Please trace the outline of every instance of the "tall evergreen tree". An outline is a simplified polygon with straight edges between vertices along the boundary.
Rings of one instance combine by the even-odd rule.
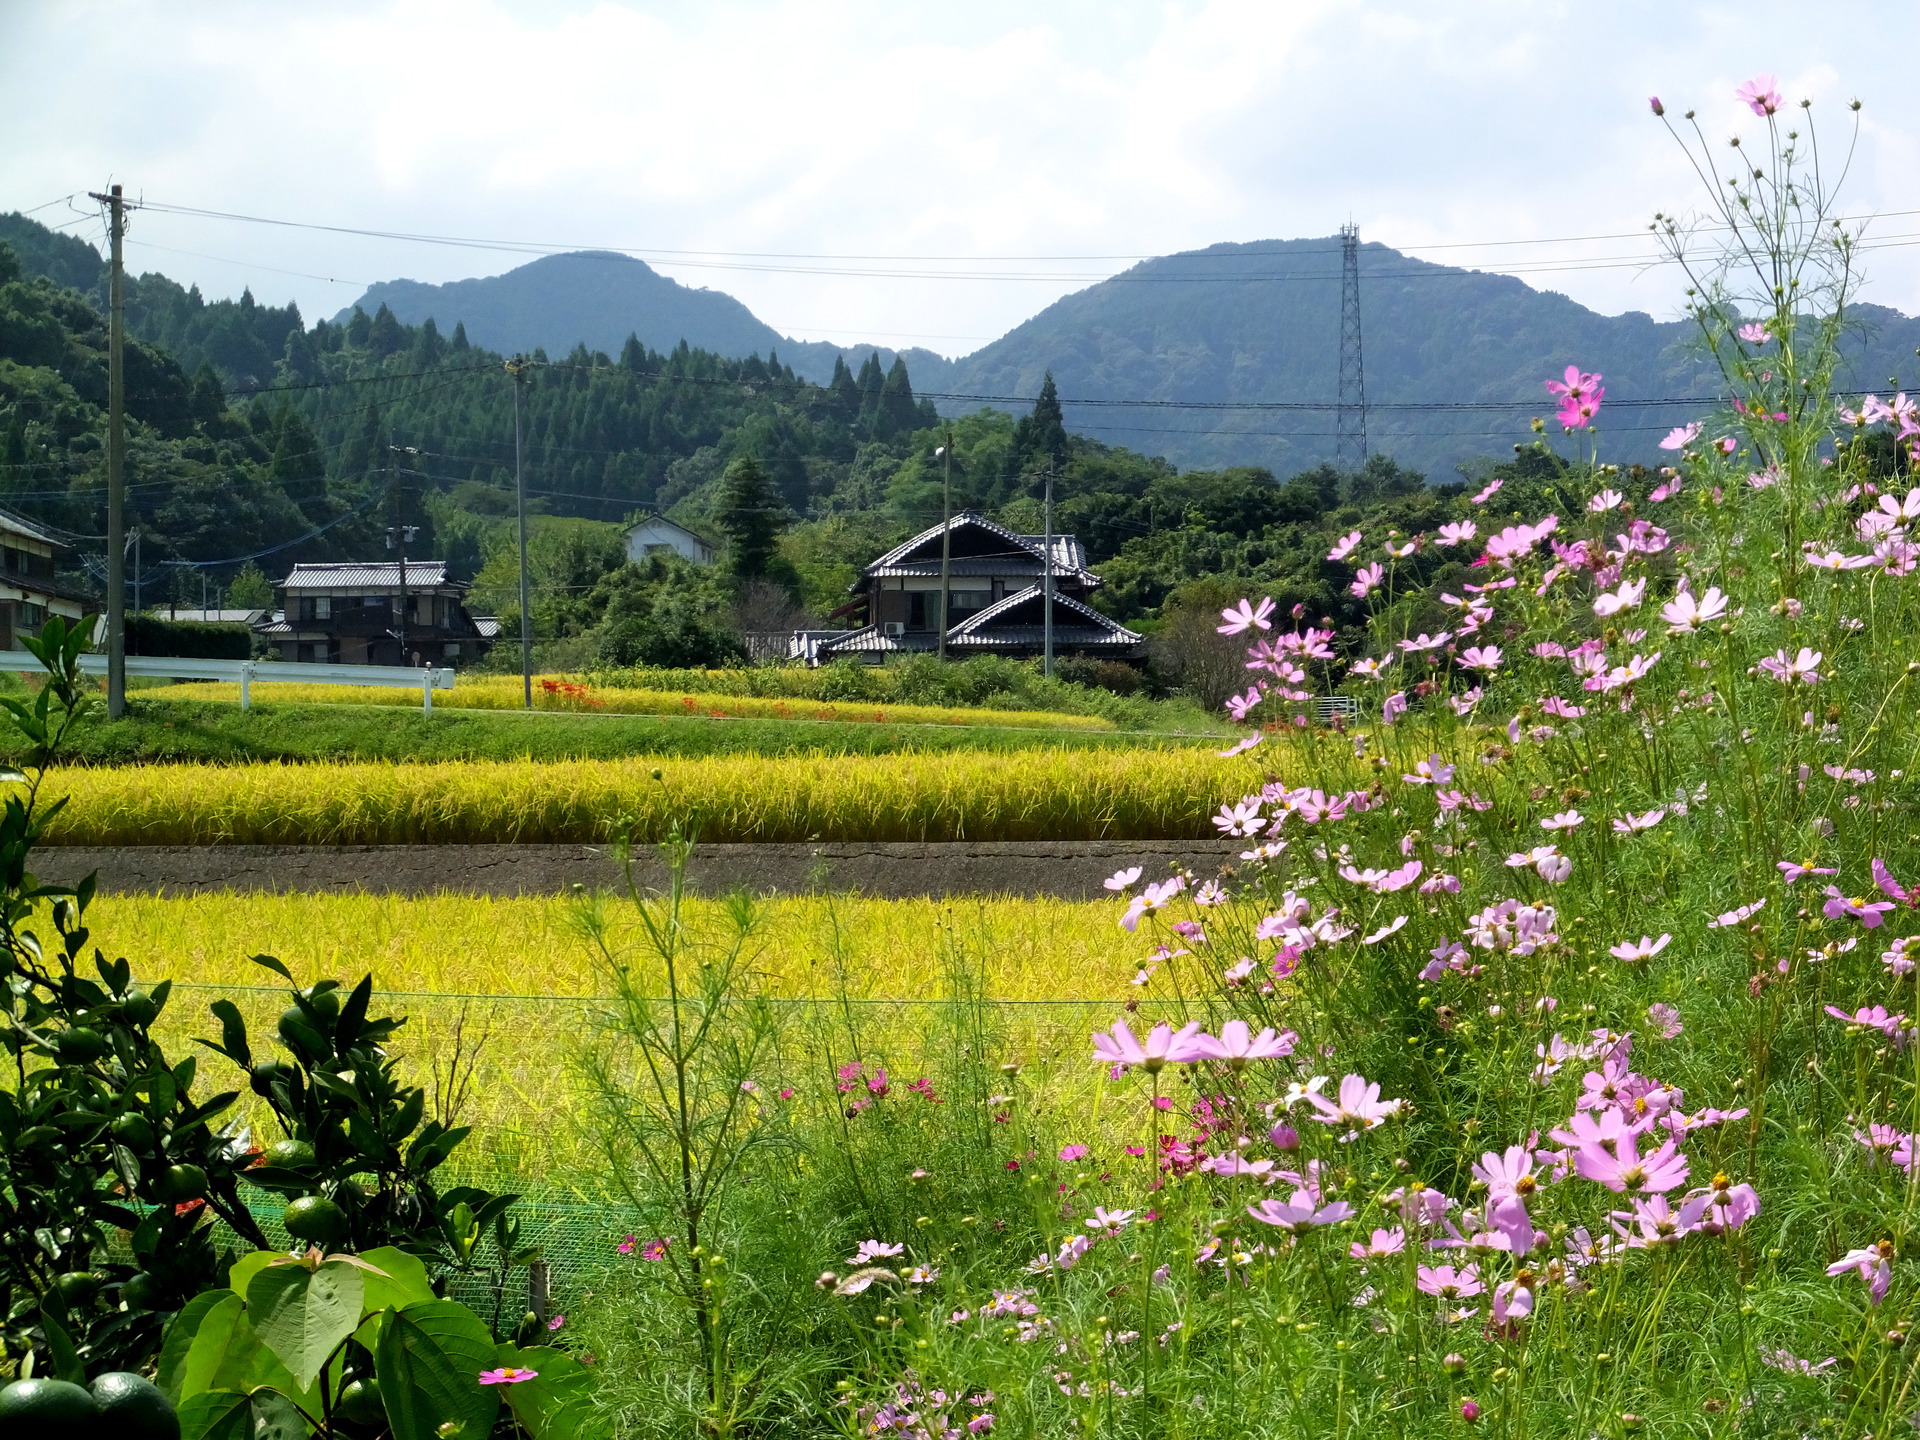
[[[729,543],[729,563],[734,573],[745,579],[764,576],[776,551],[777,537],[791,517],[771,478],[753,455],[748,453],[734,460],[722,477],[718,522]]]
[[[876,432],[882,439],[912,431],[918,422],[919,416],[912,392],[908,371],[903,359],[897,356],[885,379],[879,403]]]

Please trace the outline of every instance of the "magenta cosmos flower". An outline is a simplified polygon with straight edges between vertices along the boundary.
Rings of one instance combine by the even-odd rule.
[[[1286,1203],[1275,1199],[1264,1200],[1246,1210],[1249,1216],[1263,1223],[1299,1234],[1316,1227],[1338,1223],[1353,1215],[1353,1207],[1343,1200],[1318,1207],[1307,1190],[1297,1190]]]
[[[1450,1300],[1474,1297],[1485,1292],[1476,1267],[1470,1264],[1457,1269],[1449,1265],[1431,1267],[1422,1265],[1416,1269],[1416,1286],[1423,1293]]]
[[[1884,921],[1884,913],[1895,908],[1894,902],[1887,900],[1867,901],[1863,898],[1845,896],[1836,886],[1828,885],[1825,889],[1826,900],[1823,906],[1823,913],[1829,920],[1850,916],[1859,920],[1866,929],[1878,928]]]
[[[1851,1250],[1838,1261],[1828,1266],[1826,1272],[1830,1276],[1838,1276],[1850,1270],[1856,1272],[1868,1285],[1871,1304],[1878,1307],[1890,1287],[1893,1247],[1890,1241],[1882,1240],[1868,1247]]]
[[[1263,1028],[1256,1036],[1244,1020],[1235,1019],[1226,1022],[1219,1037],[1201,1035],[1196,1038],[1196,1044],[1204,1047],[1207,1057],[1226,1062],[1231,1069],[1239,1070],[1252,1060],[1281,1058],[1292,1054],[1298,1037],[1293,1031],[1277,1032],[1271,1027]]]
[[[531,1369],[511,1366],[503,1366],[496,1369],[480,1372],[478,1379],[481,1385],[517,1384],[537,1378],[539,1372]]]
[[[1765,118],[1771,116],[1784,106],[1784,101],[1777,89],[1777,78],[1771,73],[1763,73],[1755,76],[1736,90],[1736,98],[1746,104],[1758,116]]]
[[[1688,1172],[1688,1160],[1670,1139],[1643,1159],[1638,1153],[1634,1132],[1624,1129],[1610,1138],[1616,1149],[1611,1154],[1597,1142],[1582,1145],[1575,1157],[1575,1171],[1583,1177],[1600,1183],[1615,1192],[1660,1193],[1676,1188],[1685,1182]]]
[[[1257,608],[1248,600],[1243,598],[1236,607],[1223,610],[1221,614],[1225,623],[1217,627],[1218,633],[1229,635],[1239,634],[1250,628],[1271,629],[1270,618],[1276,608],[1272,598],[1264,597]]]

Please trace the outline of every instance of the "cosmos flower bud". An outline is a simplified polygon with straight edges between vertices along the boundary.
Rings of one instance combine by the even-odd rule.
[[[1466,1367],[1466,1359],[1457,1352],[1450,1352],[1442,1359],[1442,1364],[1447,1373],[1456,1377],[1465,1373]]]
[[[1462,1403],[1461,1410],[1462,1419],[1469,1424],[1477,1423],[1481,1412],[1480,1408],[1476,1401],[1469,1399]]]
[[[1649,103],[1652,114],[1657,117],[1664,116],[1664,107],[1658,96],[1650,96]]]

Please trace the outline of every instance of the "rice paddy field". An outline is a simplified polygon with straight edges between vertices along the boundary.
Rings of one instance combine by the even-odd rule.
[[[541,1189],[592,1183],[576,1125],[576,1094],[566,1057],[590,1027],[600,979],[577,926],[578,907],[591,899],[217,894],[187,898],[102,896],[88,914],[98,944],[129,960],[138,975],[176,982],[164,1029],[170,1053],[185,1053],[194,1037],[219,1033],[206,1008],[217,998],[234,1000],[256,1030],[272,1030],[286,993],[250,956],[274,954],[303,982],[374,975],[377,1005],[409,1019],[395,1046],[429,1088],[448,1085],[458,1056],[473,1063],[462,1121],[477,1128],[462,1157],[474,1174]],[[759,985],[786,1003],[792,1036],[805,1037],[814,1023],[850,1019],[903,1070],[923,1059],[928,1011],[958,993],[984,996],[1013,1048],[1044,1062],[1062,1047],[1083,1047],[1088,1026],[1125,996],[1145,946],[1117,928],[1113,904],[997,898],[944,901],[805,897],[768,901],[751,949]],[[617,950],[633,938],[626,907],[603,899]],[[722,923],[718,902],[694,900],[687,911],[696,931]]]
[[[854,723],[944,725],[1076,731],[1109,731],[1116,728],[1111,720],[1096,716],[1037,711],[878,704],[869,702],[594,687],[567,677],[535,677],[534,709],[557,712],[850,722]],[[285,704],[420,707],[420,696],[413,690],[258,681],[250,686],[250,698]],[[453,690],[435,694],[436,709],[521,710],[525,693],[520,676],[462,676]],[[238,682],[193,682],[150,692],[156,699],[239,701]]]
[[[49,843],[103,845],[188,844],[594,843],[624,831],[638,840],[659,838],[674,816],[697,812],[699,837],[707,842],[1183,839],[1214,835],[1211,815],[1283,766],[1301,782],[1331,786],[1357,768],[1346,745],[1306,742],[1222,761],[1211,747],[1087,751],[1051,747],[1007,753],[900,754],[833,758],[722,756],[693,759],[536,763],[139,766],[61,771],[48,781],[51,793],[71,798],[48,832]]]

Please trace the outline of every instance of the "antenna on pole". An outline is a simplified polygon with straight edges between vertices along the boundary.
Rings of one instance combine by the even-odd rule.
[[[1337,424],[1336,463],[1342,470],[1359,471],[1367,460],[1366,411],[1359,291],[1358,226],[1350,223],[1340,229],[1343,263],[1339,365],[1339,404]]]

